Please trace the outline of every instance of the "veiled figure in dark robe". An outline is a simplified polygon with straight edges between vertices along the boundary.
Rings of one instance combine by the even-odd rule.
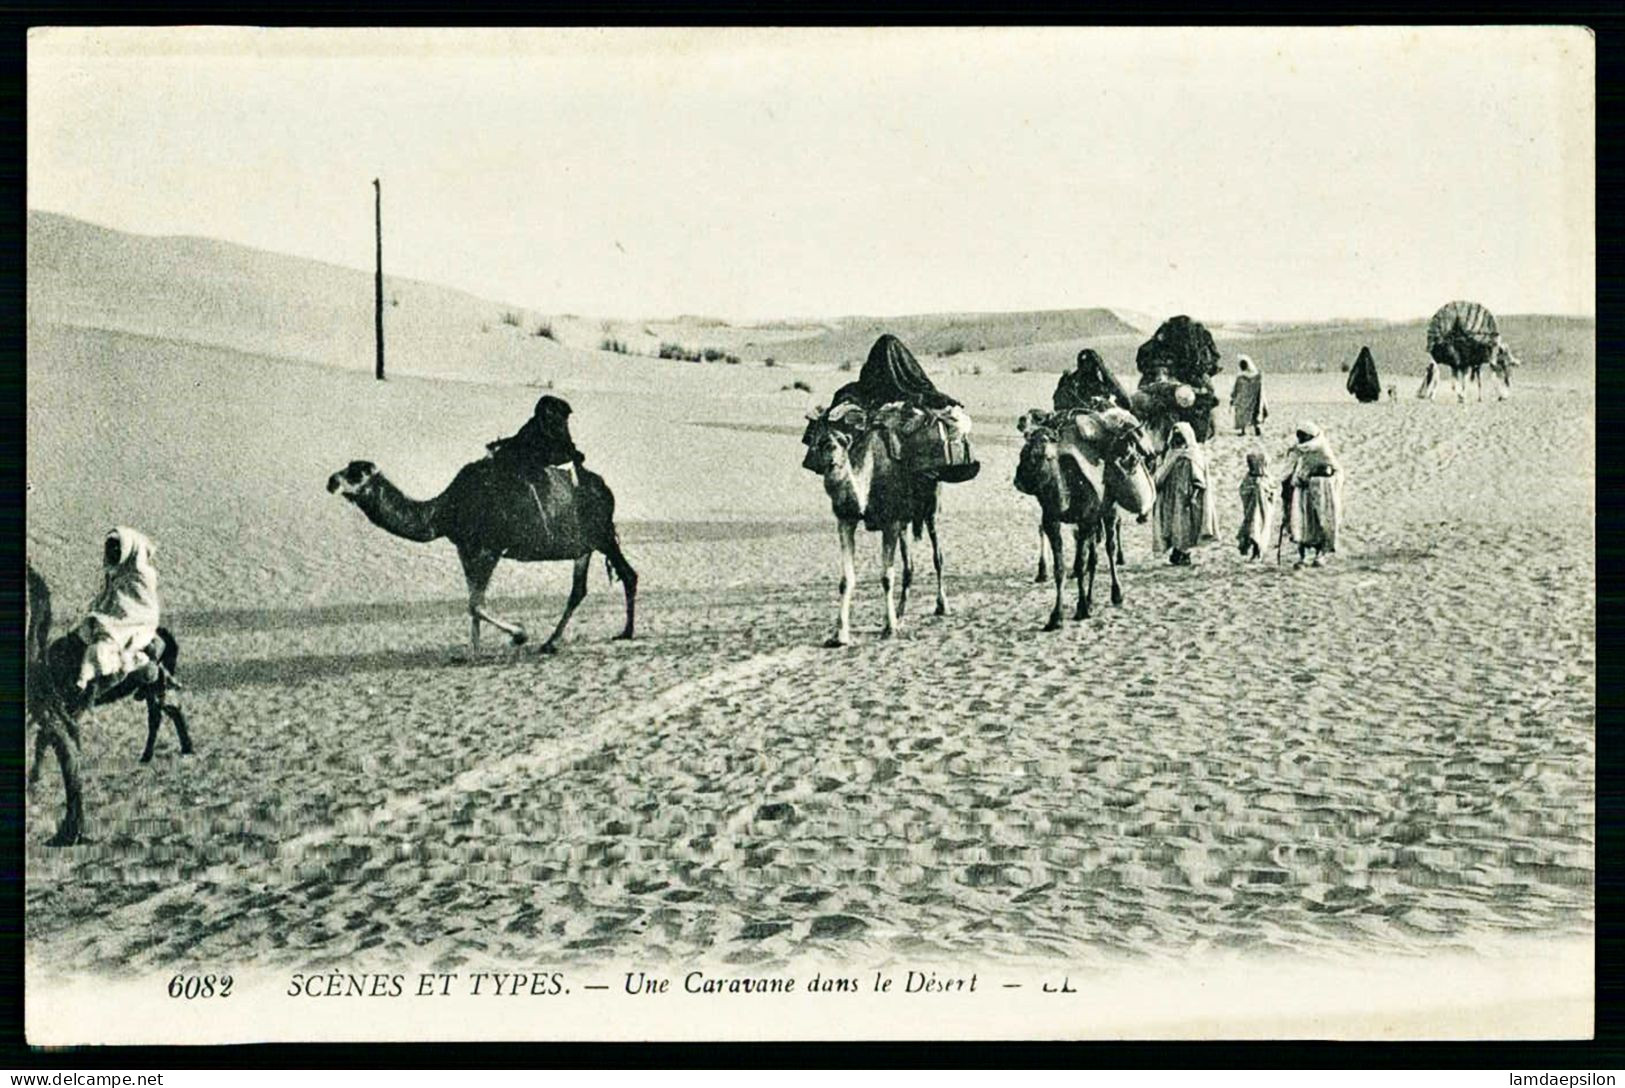
[[[586,458],[576,447],[570,434],[567,421],[572,409],[564,399],[544,394],[536,404],[532,418],[526,421],[516,434],[487,443],[487,448],[497,457],[519,467],[527,475],[536,476],[549,465],[581,464]]]
[[[883,333],[872,346],[857,381],[841,387],[834,395],[832,406],[847,402],[855,402],[871,410],[900,400],[924,409],[939,409],[961,404],[936,388],[907,347],[896,336]]]
[[[1377,401],[1381,395],[1382,389],[1375,362],[1369,346],[1363,346],[1348,378],[1347,389],[1362,403],[1369,403]]]
[[[1052,403],[1055,411],[1084,408],[1092,409],[1114,405],[1127,410],[1131,408],[1130,394],[1107,367],[1097,351],[1086,348],[1078,353],[1076,369],[1062,374],[1054,392]]]

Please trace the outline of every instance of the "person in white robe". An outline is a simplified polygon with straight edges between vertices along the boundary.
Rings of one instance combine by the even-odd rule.
[[[1152,512],[1153,547],[1157,552],[1168,552],[1172,565],[1191,565],[1191,551],[1201,544],[1217,538],[1215,501],[1208,484],[1208,468],[1205,453],[1196,440],[1194,429],[1188,422],[1175,423],[1166,453],[1155,477],[1157,495]]]
[[[82,691],[102,678],[118,678],[150,662],[145,652],[157,637],[160,614],[157,571],[152,559],[156,550],[149,539],[138,530],[121,526],[109,531],[104,542],[103,585],[77,630],[86,647],[77,682]]]
[[[1329,441],[1317,424],[1307,421],[1297,428],[1297,442],[1290,452],[1288,471],[1282,482],[1288,533],[1299,548],[1298,569],[1306,565],[1321,566],[1325,555],[1335,553],[1343,517],[1343,472]]]

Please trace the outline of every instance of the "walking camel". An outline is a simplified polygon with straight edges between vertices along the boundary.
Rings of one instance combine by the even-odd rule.
[[[29,562],[25,579],[25,701],[27,720],[36,727],[33,762],[27,779],[30,787],[38,785],[47,747],[56,755],[65,790],[65,815],[49,844],[64,847],[83,841],[80,721],[90,708],[132,697],[145,702],[149,732],[140,762],[149,763],[163,717],[173,721],[184,756],[193,752],[185,715],[169,694],[178,662],[178,641],[166,627],[157,628],[164,647],[156,670],[133,673],[103,691],[79,689],[76,681],[87,646],[75,630],[53,641],[49,636],[53,618],[51,593],[43,576]]]
[[[935,519],[941,483],[910,470],[902,459],[897,437],[884,426],[870,426],[870,414],[859,405],[845,402],[810,420],[805,437],[808,450],[803,465],[822,476],[838,524],[842,557],[841,595],[837,631],[824,645],[832,648],[851,645],[850,613],[856,582],[855,559],[857,525],[882,533],[883,583],[887,611],[883,638],[899,634],[913,575],[908,539],[911,528],[916,541],[927,532],[931,542],[937,587],[935,615],[947,615],[947,605],[943,582],[943,560]],[[894,600],[895,568],[899,551],[902,559],[901,598]]]
[[[611,574],[622,582],[625,595],[625,624],[617,639],[633,638],[637,575],[622,553],[613,519],[615,497],[600,476],[577,465],[579,484],[566,469],[550,468],[534,480],[493,457],[464,465],[439,496],[421,501],[407,497],[370,461],[354,461],[328,478],[327,489],[355,505],[371,522],[393,535],[421,543],[446,538],[456,547],[468,588],[472,649],[479,650],[482,622],[507,633],[516,647],[529,641],[524,626],[498,618],[485,607],[486,591],[498,562],[504,558],[525,562],[570,560],[574,562],[573,582],[564,613],[540,651],[553,654],[572,615],[586,595],[591,556],[595,551],[604,554]]]
[[[1073,415],[1046,416],[1035,411],[1022,419],[1020,426],[1027,438],[1021,453],[1016,478],[1017,488],[1037,498],[1041,508],[1041,531],[1053,554],[1054,603],[1044,631],[1060,629],[1066,566],[1060,524],[1075,525],[1074,575],[1079,585],[1075,621],[1090,617],[1097,564],[1097,545],[1104,542],[1111,584],[1111,604],[1121,606],[1123,595],[1117,572],[1120,555],[1119,506],[1136,516],[1149,512],[1155,500],[1155,490],[1146,462],[1147,452],[1140,425],[1127,413],[1107,413],[1118,428],[1101,439],[1102,454],[1098,471],[1099,485],[1089,478],[1062,440],[1060,426],[1075,426]],[[1088,549],[1087,568],[1082,568],[1085,543]]]
[[[1483,401],[1482,370],[1487,365],[1502,381],[1497,391],[1498,399],[1505,399],[1510,393],[1511,369],[1521,364],[1502,339],[1493,315],[1480,304],[1464,300],[1446,303],[1432,316],[1427,331],[1427,348],[1430,356],[1440,365],[1450,369],[1453,389],[1459,402],[1465,402],[1465,382],[1470,379],[1477,387],[1479,401]]]

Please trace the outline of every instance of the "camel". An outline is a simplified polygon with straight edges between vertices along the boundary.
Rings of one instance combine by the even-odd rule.
[[[485,608],[486,591],[499,560],[507,558],[523,562],[571,560],[574,564],[573,583],[564,613],[540,651],[553,654],[572,615],[586,595],[592,552],[603,552],[612,579],[618,577],[625,591],[625,626],[616,639],[633,638],[637,575],[622,552],[613,520],[614,497],[602,477],[577,465],[579,483],[566,469],[550,468],[534,481],[500,459],[490,457],[464,465],[440,495],[424,501],[408,498],[370,461],[354,461],[328,479],[327,489],[356,506],[371,522],[393,535],[421,543],[446,538],[456,547],[468,589],[472,650],[479,651],[482,622],[507,633],[516,647],[529,641],[524,626],[503,620]]]
[[[1483,401],[1482,370],[1487,365],[1502,381],[1497,390],[1497,398],[1504,401],[1510,394],[1510,370],[1521,363],[1498,335],[1486,343],[1464,337],[1452,337],[1441,340],[1431,348],[1430,354],[1435,361],[1450,369],[1452,386],[1459,403],[1465,403],[1465,387],[1468,380],[1476,384],[1479,402]]]
[[[25,608],[25,682],[27,719],[37,727],[33,759],[28,778],[30,787],[38,785],[47,747],[55,752],[65,788],[66,812],[50,844],[58,847],[84,842],[80,758],[81,748],[80,721],[90,708],[132,697],[145,702],[149,732],[140,762],[149,763],[163,717],[173,721],[184,756],[193,752],[184,712],[170,697],[178,660],[178,642],[168,628],[157,628],[164,647],[156,670],[128,675],[108,688],[81,690],[75,682],[87,646],[76,631],[53,640],[49,637],[53,618],[51,593],[42,575],[29,563],[26,567]]]
[[[838,525],[842,557],[838,630],[824,645],[833,648],[851,645],[850,612],[856,584],[855,558],[857,525],[882,533],[883,583],[887,613],[882,637],[890,638],[899,634],[913,575],[907,535],[911,528],[916,541],[926,531],[930,538],[936,575],[936,616],[948,614],[943,581],[943,559],[935,519],[941,483],[912,471],[903,463],[897,437],[883,426],[870,426],[869,413],[856,404],[842,403],[810,420],[805,439],[809,448],[803,465],[822,476]],[[899,551],[902,559],[901,595],[894,601],[894,571]]]
[[[1064,547],[1060,527],[1063,522],[1075,525],[1075,576],[1079,584],[1075,621],[1090,617],[1099,543],[1104,541],[1111,584],[1111,605],[1120,606],[1124,597],[1117,573],[1121,550],[1118,507],[1138,516],[1149,512],[1155,500],[1155,489],[1146,463],[1149,452],[1139,423],[1123,427],[1105,439],[1100,473],[1101,485],[1098,489],[1063,445],[1058,426],[1073,423],[1071,414],[1046,417],[1041,413],[1031,413],[1020,422],[1027,439],[1020,456],[1016,480],[1019,489],[1037,498],[1042,509],[1041,531],[1053,554],[1055,600],[1044,631],[1055,631],[1062,626],[1062,607],[1065,572]],[[1087,568],[1082,568],[1085,543],[1088,547]]]

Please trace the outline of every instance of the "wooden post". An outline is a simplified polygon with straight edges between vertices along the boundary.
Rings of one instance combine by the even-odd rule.
[[[379,179],[374,178],[373,183],[375,190],[376,273],[375,278],[375,310],[376,380],[385,380],[384,315],[381,224],[381,187]]]

